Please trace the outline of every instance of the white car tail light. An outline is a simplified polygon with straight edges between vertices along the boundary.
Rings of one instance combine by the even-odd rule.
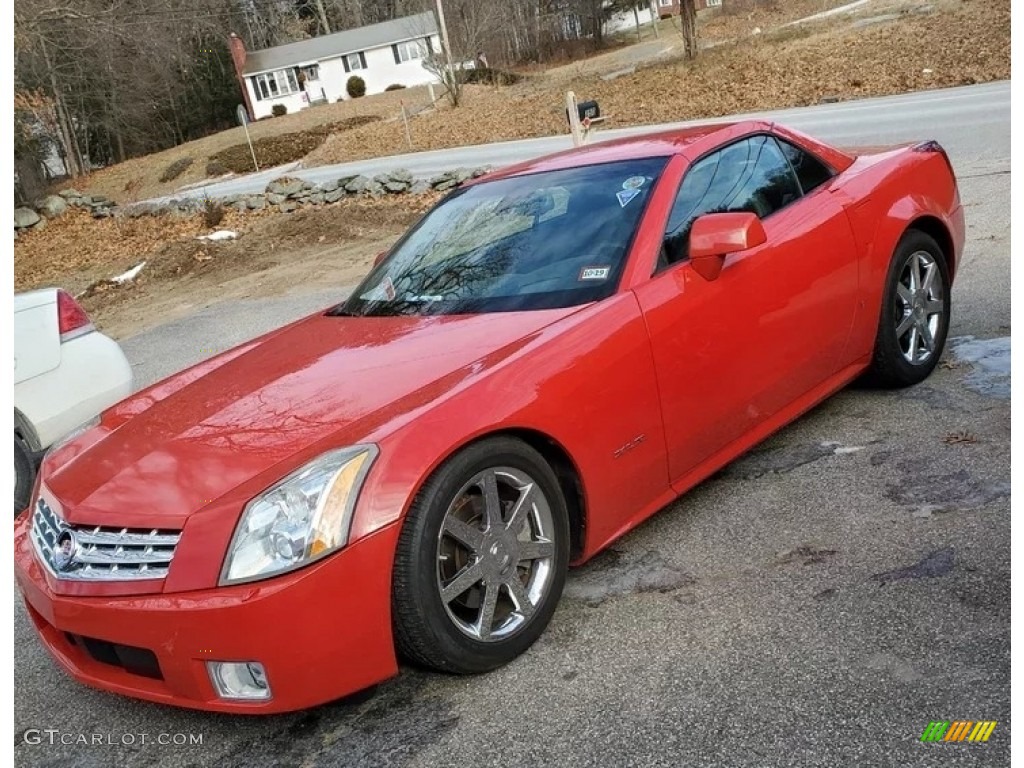
[[[94,330],[94,327],[88,315],[78,302],[69,294],[62,290],[57,290],[57,302],[60,342],[65,342]]]

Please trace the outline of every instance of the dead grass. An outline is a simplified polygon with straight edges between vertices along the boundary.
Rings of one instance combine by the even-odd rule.
[[[328,289],[342,296],[344,287],[353,285],[365,275],[377,253],[389,247],[440,194],[416,197],[408,196],[373,199],[347,199],[334,205],[304,208],[288,215],[269,210],[233,223],[240,239],[215,243],[199,241],[192,235],[169,240],[150,252],[146,266],[134,282],[121,286],[107,285],[84,296],[81,303],[105,333],[121,338],[219,301],[284,294],[290,290],[309,291]],[[123,270],[114,260],[107,271],[114,275]]]
[[[210,163],[218,163],[226,169],[235,173],[247,173],[253,170],[252,153],[261,167],[272,167],[299,160],[323,143],[328,136],[365,125],[378,122],[381,118],[377,115],[359,115],[299,131],[263,137],[253,140],[251,149],[247,141],[219,151],[210,158]]]
[[[757,27],[765,32],[793,21],[804,18],[848,4],[854,0],[778,0],[773,6],[761,6],[754,10],[747,5],[737,11],[719,10],[710,11],[701,21],[700,32],[703,40],[710,42],[718,42],[730,40],[748,35]]]
[[[756,23],[777,30],[705,51],[697,62],[661,61],[611,81],[601,80],[597,73],[622,62],[614,58],[628,48],[534,76],[513,86],[467,85],[465,104],[457,110],[443,106],[423,112],[410,121],[414,151],[565,133],[562,106],[565,88],[570,87],[582,98],[598,98],[613,127],[719,116],[738,112],[816,104],[824,97],[847,99],[1003,79],[1010,77],[1010,0],[930,0],[934,13],[908,13],[899,20],[856,28],[842,15],[824,23],[778,29],[777,24],[840,4],[837,0],[780,0],[777,11],[760,11]],[[304,159],[306,166],[342,162],[409,151],[401,121],[394,117],[401,99],[414,109],[423,109],[429,97],[422,86],[318,107],[251,125],[254,140],[302,131],[316,131],[324,125],[361,116],[383,117],[382,121],[331,135]],[[171,193],[175,187],[204,179],[207,158],[245,141],[241,127],[157,154],[132,160],[94,174],[77,186],[122,202]],[[714,13],[701,20],[704,39],[750,31],[748,15]],[[923,0],[876,0],[862,7],[862,16],[922,9]],[[188,155],[197,160],[171,185],[157,180],[170,163]]]
[[[219,152],[246,142],[245,133],[241,126],[160,152],[131,160],[98,171],[75,182],[74,187],[92,194],[101,194],[120,202],[129,202],[170,194],[180,187],[204,180],[207,161]],[[261,120],[249,125],[249,132],[254,141],[284,134],[313,131],[329,123],[340,123],[355,117],[373,116],[383,119],[394,119],[399,112],[399,102],[404,100],[407,109],[419,110],[429,105],[429,96],[426,87],[416,87],[335,103],[316,106],[280,117]],[[187,171],[171,182],[160,182],[160,175],[172,163],[184,157],[192,157],[195,161]]]
[[[44,230],[23,232],[15,243],[15,291],[22,291],[45,286],[60,286],[78,295],[96,281],[107,280],[146,259],[147,263],[139,284],[151,284],[154,280],[190,274],[200,269],[212,275],[223,264],[207,264],[202,255],[206,252],[231,252],[237,246],[248,255],[278,251],[283,255],[294,249],[322,244],[329,245],[364,236],[379,237],[381,232],[400,232],[439,198],[440,194],[348,199],[326,206],[305,208],[288,215],[271,208],[243,213],[225,209],[217,228],[235,230],[241,237],[229,247],[196,240],[197,235],[209,233],[203,212],[188,216],[167,215],[156,217],[94,219],[78,209],[50,222]],[[196,258],[194,264],[178,260],[183,253]],[[130,289],[115,288],[101,293],[128,293]]]
[[[206,180],[206,165],[215,155],[245,144],[245,133],[240,126],[165,151],[134,159],[98,171],[77,181],[75,187],[93,194],[101,194],[121,203],[172,194],[176,189]],[[362,158],[407,150],[399,120],[400,100],[414,113],[430,106],[426,87],[416,87],[306,109],[292,114],[258,121],[249,127],[253,141],[290,134],[314,133],[328,124],[341,124],[354,117],[370,116],[395,122],[383,130],[386,138],[382,153],[375,148],[375,129],[365,130],[354,136],[351,143],[367,146],[358,156]],[[555,80],[573,79],[580,72],[601,73],[618,68],[616,55],[626,51],[635,38],[628,32],[609,40],[610,51],[582,55],[575,61],[562,66],[526,65],[517,70]],[[483,126],[467,143],[541,135],[537,131],[559,131],[564,127],[557,120],[539,119],[534,114],[524,124],[520,116],[505,130]],[[749,32],[748,14],[701,13],[701,38],[709,42]],[[840,4],[847,0],[787,0],[778,4],[778,10],[758,10],[758,23],[769,26]],[[164,182],[159,179],[166,168],[187,156],[195,160],[179,177]],[[670,20],[660,21],[661,43],[667,46],[679,43],[679,37]],[[529,102],[521,101],[520,94],[529,94],[533,87],[525,84],[513,98],[513,106],[529,107]],[[482,108],[490,109],[492,101],[472,98],[468,101],[480,103]],[[645,40],[653,39],[649,24],[645,29]],[[427,141],[421,148],[439,147]],[[395,137],[403,138],[398,142],[391,141]]]
[[[381,118],[379,123],[333,133],[302,160],[307,166],[364,159],[410,151],[399,116],[399,101],[418,114],[410,122],[413,152],[564,133],[563,94],[570,87],[582,98],[597,98],[610,118],[609,127],[719,116],[735,112],[809,105],[828,97],[846,99],[1009,78],[1009,0],[876,0],[858,9],[859,18],[886,13],[904,13],[899,20],[854,29],[846,13],[813,24],[780,27],[790,21],[846,4],[847,0],[781,0],[772,7],[741,13],[706,12],[699,18],[703,42],[720,42],[691,64],[680,61],[680,39],[669,21],[663,21],[661,39],[654,41],[648,26],[643,50],[626,46],[546,71],[533,70],[525,82],[509,86],[467,86],[464,106],[454,111],[441,102],[431,110],[425,86],[310,108],[278,118],[259,121],[249,128],[255,140],[301,132],[321,133],[323,126],[365,116]],[[76,184],[79,188],[124,202],[173,193],[174,189],[204,180],[208,159],[246,141],[241,127],[102,170]],[[173,162],[187,156],[196,161],[175,181],[161,184],[158,176]],[[662,57],[629,75],[605,82],[599,75],[631,66],[646,55]],[[763,35],[749,36],[754,27],[761,27]],[[930,6],[931,13],[911,13]]]
[[[607,82],[594,75],[581,75],[569,84],[580,98],[597,99],[613,127],[714,117],[743,112],[817,104],[825,97],[848,99],[991,81],[1010,77],[1010,0],[943,2],[937,12],[908,15],[896,21],[855,28],[847,21],[779,41],[763,34],[705,51],[696,62],[666,61]],[[497,89],[484,86],[467,87],[466,105],[458,109],[440,109],[410,121],[415,151],[548,135],[567,131],[562,106],[566,84],[535,77],[524,84]],[[310,166],[408,152],[401,125],[382,124],[333,136],[304,160]]]

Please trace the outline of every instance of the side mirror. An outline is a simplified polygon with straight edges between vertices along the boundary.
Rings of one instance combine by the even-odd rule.
[[[381,262],[382,262],[387,255],[388,251],[385,250],[378,253],[374,259],[373,266],[375,267]]]
[[[755,214],[748,212],[732,212],[707,214],[697,218],[691,228],[689,244],[689,256],[693,269],[709,282],[718,278],[726,255],[756,247],[766,242],[767,238],[761,221]]]

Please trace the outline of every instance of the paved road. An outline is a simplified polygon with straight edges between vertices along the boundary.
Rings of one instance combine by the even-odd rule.
[[[36,766],[125,766],[156,762],[166,766],[556,766],[864,766],[1007,765],[1010,739],[1010,447],[1008,379],[1002,374],[1009,350],[1009,121],[993,122],[1001,107],[969,109],[951,92],[967,116],[925,124],[953,148],[969,222],[967,253],[954,291],[953,350],[928,383],[904,392],[846,390],[665,510],[590,564],[571,573],[565,598],[545,636],[522,659],[485,677],[455,678],[409,670],[367,695],[304,713],[255,721],[183,712],[125,700],[79,687],[57,671],[36,642],[22,608],[15,613],[15,733],[34,728],[135,739],[129,746],[27,744],[16,735],[15,763]],[[213,305],[190,317],[124,341],[142,384],[198,359],[214,346],[231,344],[334,300],[325,293]],[[921,744],[918,736],[935,719],[998,720],[989,744]],[[853,142],[887,140],[897,128],[845,104],[819,114]],[[155,747],[158,734],[202,735],[202,747]]]
[[[1005,130],[1010,118],[1010,83],[1002,82],[801,108],[733,116],[721,121],[755,117],[772,119],[835,143],[890,143],[928,138],[936,138],[955,156],[983,165],[1009,156],[1009,133]],[[457,167],[504,166],[571,147],[571,138],[566,135],[408,154],[337,165],[286,171],[315,184],[355,174],[374,174],[405,168],[418,177],[428,177]],[[174,197],[219,197],[263,191],[268,182],[286,172],[279,168],[177,193]],[[669,124],[602,131],[598,136],[603,140],[695,124],[681,122]]]

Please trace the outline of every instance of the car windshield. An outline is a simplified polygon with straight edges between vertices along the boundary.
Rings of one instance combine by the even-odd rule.
[[[455,314],[542,309],[572,306],[602,299],[614,291],[636,229],[654,185],[668,158],[654,157],[544,172],[472,185],[449,196],[428,213],[372,271],[334,315],[400,315]]]

